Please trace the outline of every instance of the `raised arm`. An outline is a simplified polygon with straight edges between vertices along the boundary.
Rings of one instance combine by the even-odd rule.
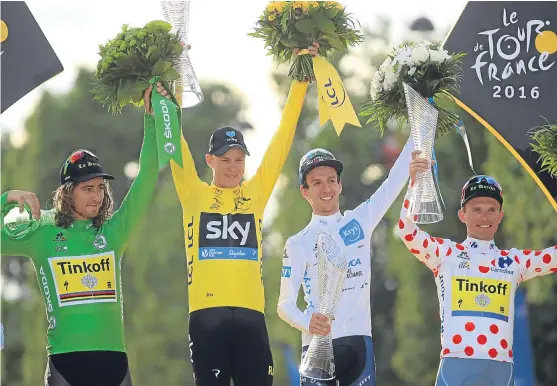
[[[189,195],[194,193],[199,189],[197,189],[202,183],[198,176],[195,166],[193,158],[187,143],[182,134],[181,139],[182,163],[182,168],[172,160],[170,162],[173,180],[182,208],[186,205],[189,199]]]
[[[404,187],[408,180],[409,175],[408,166],[412,159],[412,152],[414,148],[412,137],[410,137],[389,173],[387,178],[368,200],[358,206],[354,211],[357,217],[362,219],[365,228],[372,232],[392,205]]]
[[[308,85],[304,82],[293,81],[290,89],[288,98],[284,107],[280,124],[272,139],[260,165],[255,175],[247,184],[256,186],[260,194],[261,201],[266,203],[269,198],[280,175],[283,166],[288,156],[294,137],[297,124],[302,108]]]
[[[433,237],[426,232],[420,229],[409,215],[408,210],[413,189],[412,186],[409,186],[404,201],[401,211],[398,225],[396,228],[397,233],[411,253],[436,274],[438,268],[442,263],[445,258],[465,249],[462,245],[455,243],[450,240]]]
[[[119,234],[125,241],[137,223],[143,217],[147,211],[156,187],[158,176],[158,169],[154,117],[149,114],[144,114],[144,138],[139,160],[139,171],[123,201],[120,207],[113,215],[112,220],[116,225],[119,230]]]
[[[303,281],[303,277],[305,272],[307,259],[304,255],[298,252],[290,239],[288,239],[285,246],[284,251],[283,264],[281,278],[280,294],[277,307],[277,311],[280,318],[293,327],[304,332],[309,332],[309,328],[311,315],[306,314],[298,308],[297,303],[298,293]]]
[[[543,276],[548,274],[557,272],[557,245],[541,250],[521,250],[501,251],[503,256],[508,256],[520,265],[521,275],[523,281],[531,279],[539,276]]]

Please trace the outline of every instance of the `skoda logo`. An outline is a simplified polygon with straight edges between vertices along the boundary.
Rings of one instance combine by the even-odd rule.
[[[166,142],[164,145],[164,149],[167,154],[171,154],[171,155],[175,153],[176,148],[174,144],[169,142]]]
[[[104,249],[106,246],[106,239],[104,235],[97,235],[93,243],[94,247],[98,249]]]

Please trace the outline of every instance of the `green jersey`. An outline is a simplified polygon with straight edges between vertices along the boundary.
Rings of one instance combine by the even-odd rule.
[[[56,227],[54,220],[54,210],[42,211],[41,217],[31,228],[29,223],[3,225],[1,235],[1,255],[30,257],[33,263],[45,305],[48,323],[47,340],[48,354],[98,350],[125,351],[121,279],[121,265],[122,257],[131,234],[135,227],[146,212],[157,183],[158,170],[154,118],[145,114],[145,135],[139,163],[139,172],[119,209],[99,228],[94,227],[90,220],[76,220],[68,228]],[[3,218],[17,203],[7,203],[7,192],[1,196],[1,209]],[[25,233],[18,231],[17,227],[31,230]],[[21,236],[14,237],[18,232]]]

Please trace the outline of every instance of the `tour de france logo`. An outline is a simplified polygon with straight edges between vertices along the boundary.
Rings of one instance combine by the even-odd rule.
[[[3,43],[8,37],[8,27],[6,23],[2,20],[0,20],[0,43]],[[0,56],[3,52],[3,51],[2,49],[0,52]]]
[[[552,92],[552,90],[540,90],[543,82],[539,81],[536,83],[532,81],[533,74],[542,74],[550,71],[557,76],[557,70],[555,66],[557,59],[557,35],[554,31],[557,27],[557,18],[552,22],[542,15],[537,19],[530,20],[522,18],[518,12],[510,10],[503,9],[500,27],[481,31],[477,33],[478,40],[473,48],[475,60],[471,67],[475,73],[477,79],[482,86],[491,85],[493,98],[518,99],[537,99],[543,96],[543,92]]]

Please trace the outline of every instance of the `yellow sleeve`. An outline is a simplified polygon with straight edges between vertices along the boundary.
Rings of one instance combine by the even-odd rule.
[[[187,143],[182,134],[181,139],[182,161],[182,168],[173,160],[170,161],[172,176],[178,196],[183,207],[189,194],[193,194],[201,184],[201,182],[196,171],[194,161]]]
[[[284,107],[280,124],[271,141],[269,146],[257,171],[253,178],[247,183],[251,186],[255,186],[260,194],[261,202],[266,203],[270,196],[279,177],[284,164],[287,158],[295,135],[295,131],[302,108],[308,85],[308,83],[304,82],[293,81],[289,93],[286,103]]]

